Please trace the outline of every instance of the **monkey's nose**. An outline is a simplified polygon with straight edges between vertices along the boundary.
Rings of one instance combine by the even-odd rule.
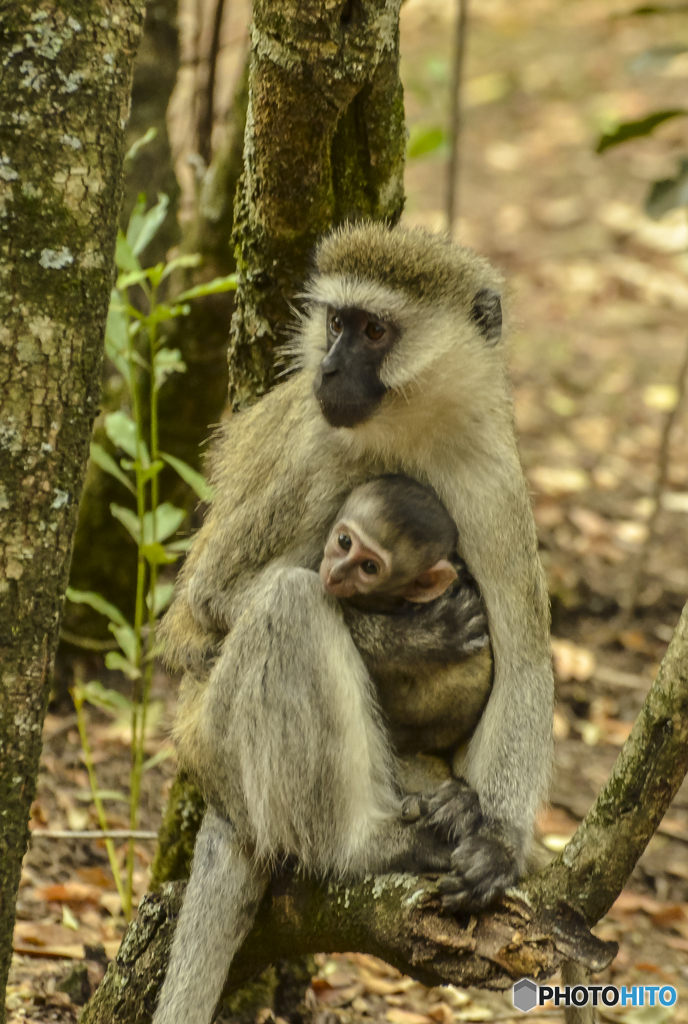
[[[338,361],[333,358],[331,353],[323,358],[320,369],[323,377],[331,377],[337,374],[339,371]]]

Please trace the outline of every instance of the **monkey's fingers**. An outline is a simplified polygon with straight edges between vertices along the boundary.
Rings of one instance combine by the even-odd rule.
[[[482,823],[480,804],[476,793],[468,784],[461,780],[451,780],[442,784],[437,790],[417,796],[407,798],[408,812],[418,816],[403,820],[418,820],[419,816],[424,819],[423,824],[432,829],[444,841],[449,843],[454,847],[460,841],[476,831]]]
[[[439,880],[443,908],[449,912],[483,909],[518,880],[518,866],[513,852],[498,837],[484,833],[471,836],[461,842],[452,854],[452,872]]]
[[[402,821],[409,823],[413,823],[426,816],[427,816],[429,807],[428,802],[428,795],[415,794],[405,797],[402,803],[401,810],[401,815]]]

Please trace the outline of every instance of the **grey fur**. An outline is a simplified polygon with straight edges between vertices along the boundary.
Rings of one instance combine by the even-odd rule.
[[[157,1024],[179,1024],[183,1022],[210,1021],[220,998],[230,961],[250,930],[260,901],[268,884],[268,874],[260,871],[238,843],[232,825],[209,808],[197,836],[192,870],[171,951],[174,970],[168,970],[154,1019]]]
[[[308,287],[310,307],[300,328],[302,371],[222,429],[216,445],[212,475],[217,497],[189,555],[163,628],[168,660],[187,669],[176,732],[181,761],[194,772],[214,804],[232,818],[242,848],[257,842],[259,857],[252,866],[260,879],[269,860],[294,850],[311,869],[356,872],[394,866],[447,868],[452,849],[449,899],[456,908],[488,900],[524,866],[535,810],[546,789],[551,758],[552,688],[547,594],[528,496],[516,448],[502,345],[488,347],[470,312],[479,289],[500,289],[498,274],[472,253],[420,231],[362,226],[337,231],[321,246],[318,272]],[[461,554],[478,583],[487,608],[494,659],[493,689],[468,747],[466,777],[479,799],[480,814],[460,783],[451,782],[416,824],[400,824],[394,764],[375,706],[367,674],[336,607],[315,591],[315,571],[333,518],[352,488],[375,473],[403,473],[433,487],[459,529]],[[374,415],[353,429],[333,429],[322,419],[311,386],[324,352],[325,305],[363,309],[398,325],[399,339],[380,369],[387,393]],[[314,751],[326,760],[332,792],[339,800],[347,784],[331,748],[349,762],[349,737],[360,728],[366,738],[355,768],[360,794],[345,792],[343,809],[333,801],[327,823],[314,820],[324,805],[303,765],[316,766]],[[194,935],[179,934],[163,996],[194,968],[215,991],[239,939],[233,933],[223,968],[197,957]],[[190,921],[220,900],[213,875],[199,881],[197,865],[190,886]],[[165,1024],[208,1024],[208,1016],[192,1007],[188,1013],[166,1011]],[[291,740],[287,733],[289,716],[295,713],[300,732]],[[245,911],[229,905],[224,912],[244,920]],[[211,672],[207,660],[219,652]]]

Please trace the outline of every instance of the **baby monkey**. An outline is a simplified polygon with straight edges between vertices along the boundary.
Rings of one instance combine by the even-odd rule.
[[[491,693],[492,661],[486,611],[477,585],[457,551],[459,540],[457,527],[433,491],[402,475],[386,475],[371,479],[353,490],[340,511],[325,546],[319,572],[325,591],[340,600],[345,622],[373,681],[395,750],[402,760],[402,790],[413,793],[463,772],[463,755]],[[431,761],[424,755],[439,755],[444,769],[438,774],[438,758]]]
[[[398,475],[387,475],[373,479],[354,489],[343,506],[327,541],[319,571],[324,588],[330,594],[363,611],[388,612],[402,611],[409,604],[427,604],[442,596],[459,577],[458,567],[468,572],[457,557],[458,531],[445,508],[431,491],[411,479]]]

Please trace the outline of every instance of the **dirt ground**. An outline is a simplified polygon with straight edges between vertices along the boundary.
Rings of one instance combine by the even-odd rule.
[[[629,590],[647,530],[662,426],[675,395],[678,370],[688,340],[688,223],[684,209],[655,223],[641,213],[650,182],[675,174],[678,158],[688,150],[688,119],[676,118],[643,139],[596,156],[596,140],[610,123],[685,104],[688,54],[647,55],[650,50],[688,42],[688,15],[626,16],[623,0],[473,0],[467,66],[458,239],[490,257],[508,278],[511,356],[517,421],[553,602],[553,650],[557,677],[556,768],[549,807],[541,814],[540,829],[545,846],[559,850],[593,801],[630,729],[688,595],[688,413],[682,409],[672,436],[669,480],[641,589],[641,612],[620,632],[609,625]],[[117,948],[124,927],[102,842],[33,838],[23,871],[8,1008],[10,1021],[75,1021],[80,1007]],[[595,931],[620,943],[620,954],[602,978],[618,984],[672,984],[679,990],[673,1009],[604,1013],[624,1024],[658,1024],[688,1021],[688,788],[684,786],[612,911]],[[376,1017],[394,1024],[445,1024],[514,1018],[510,998],[490,993],[427,989],[369,956],[322,957],[311,995],[315,1005],[345,1022]],[[415,129],[446,125],[452,5],[448,0],[406,0],[402,17],[403,72],[409,125]],[[57,705],[48,716],[33,829],[96,828],[75,721],[69,707]],[[445,154],[438,152],[409,163],[407,219],[436,228],[444,227]],[[125,727],[93,717],[92,735],[102,789],[125,791],[130,766]],[[171,757],[145,776],[141,828],[156,830],[174,769]],[[155,679],[156,714],[149,737],[150,754],[166,747],[175,687],[161,672]],[[155,842],[137,844],[136,892],[143,894]],[[107,800],[109,827],[127,827],[121,802]],[[81,659],[82,677],[106,679],[97,659]]]

